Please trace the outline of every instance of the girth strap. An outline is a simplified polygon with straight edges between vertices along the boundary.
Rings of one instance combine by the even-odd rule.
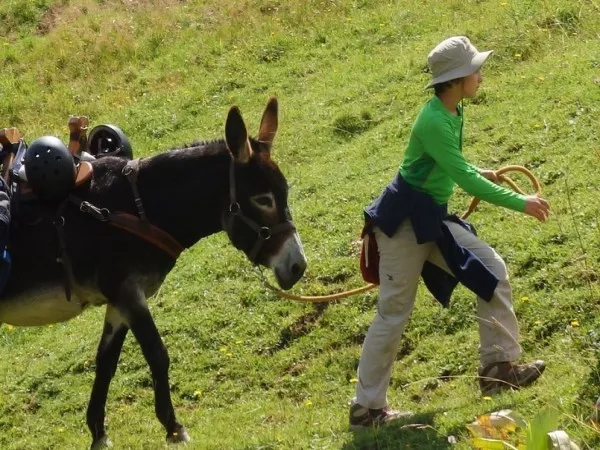
[[[53,225],[56,229],[59,247],[58,251],[57,262],[62,265],[64,274],[64,288],[67,301],[71,301],[72,286],[74,285],[74,279],[71,262],[67,252],[66,251],[66,247],[64,233],[65,220],[63,215],[67,205],[67,201],[65,200],[60,205],[52,220]]]

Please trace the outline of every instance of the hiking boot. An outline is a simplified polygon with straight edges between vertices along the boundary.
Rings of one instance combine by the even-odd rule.
[[[370,428],[374,428],[385,425],[397,420],[409,418],[413,415],[411,412],[393,410],[388,406],[378,409],[371,409],[364,407],[357,403],[353,403],[350,408],[349,421],[351,431],[356,431]]]
[[[541,376],[545,369],[545,363],[541,360],[536,360],[535,362],[527,364],[517,364],[509,362],[501,362],[493,363],[479,369],[479,382],[481,391],[483,395],[490,395],[498,393],[502,390],[517,389],[530,385]]]

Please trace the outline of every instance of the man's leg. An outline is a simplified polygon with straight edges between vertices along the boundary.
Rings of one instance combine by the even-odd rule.
[[[518,360],[521,354],[519,326],[514,312],[512,298],[512,291],[509,281],[508,271],[505,263],[495,250],[476,236],[454,222],[446,222],[451,232],[459,244],[468,249],[498,278],[499,282],[492,298],[489,302],[478,297],[477,302],[477,317],[479,325],[480,345],[480,359],[483,366],[502,361],[513,361]]]
[[[391,239],[379,230],[374,229],[380,254],[380,286],[378,308],[364,341],[358,371],[358,381],[355,402],[366,408],[375,409],[385,408],[387,404],[386,395],[390,379],[392,366],[396,356],[399,343],[406,324],[414,305],[418,283],[424,262],[435,246],[434,244],[418,245],[410,221],[406,220]]]
[[[531,364],[518,366],[510,363],[518,360],[521,355],[519,328],[512,301],[512,292],[506,265],[502,258],[491,247],[476,236],[454,222],[446,222],[452,234],[458,243],[469,250],[498,278],[499,282],[493,297],[489,302],[477,297],[477,318],[479,325],[480,346],[481,376],[493,379],[504,380],[505,384],[509,382],[517,387],[529,384],[537,379],[545,367],[541,361],[537,361]],[[450,272],[438,249],[430,255],[430,261],[447,271]],[[481,384],[483,393],[493,393],[501,388],[497,383],[491,382],[491,388],[482,380]]]

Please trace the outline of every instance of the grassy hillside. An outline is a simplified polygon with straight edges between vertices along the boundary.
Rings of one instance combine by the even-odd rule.
[[[254,135],[265,101],[273,94],[280,100],[280,130],[273,153],[291,184],[290,203],[310,263],[304,279],[293,291],[300,294],[323,294],[361,286],[357,256],[363,209],[396,173],[414,116],[430,94],[422,89],[429,77],[425,64],[427,52],[445,36],[467,34],[479,48],[496,50],[485,67],[483,92],[466,106],[465,153],[480,167],[497,168],[507,164],[526,165],[541,179],[543,192],[552,204],[552,218],[547,224],[485,204],[471,217],[480,234],[506,258],[511,273],[526,358],[545,358],[549,367],[539,383],[526,390],[483,400],[476,385],[477,333],[473,295],[459,288],[450,308],[442,311],[423,287],[393,370],[390,403],[416,412],[428,428],[392,429],[354,435],[347,430],[347,416],[361,344],[378,301],[374,291],[328,305],[309,305],[279,299],[263,287],[251,264],[219,234],[185,252],[150,306],[171,356],[172,395],[180,421],[189,429],[193,449],[445,449],[454,435],[459,449],[469,448],[467,424],[480,414],[510,407],[530,421],[545,408],[555,413],[559,424],[583,449],[600,449],[600,435],[588,418],[600,390],[600,183],[598,179],[600,98],[600,4],[592,0],[393,0],[3,0],[0,4],[0,127],[17,126],[30,141],[44,133],[66,137],[69,114],[88,115],[92,124],[115,123],[127,133],[139,157],[194,140],[222,137],[228,106],[238,104]],[[90,445],[84,417],[94,375],[94,358],[104,312],[97,308],[65,324],[29,329],[0,326],[0,449],[72,449]],[[107,402],[108,432],[117,448],[150,449],[164,448],[163,431],[155,417],[150,376],[138,346],[129,335]],[[451,206],[459,211],[467,207],[468,197],[458,192]]]

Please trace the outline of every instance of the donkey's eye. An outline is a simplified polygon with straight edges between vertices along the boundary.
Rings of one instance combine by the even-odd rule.
[[[258,205],[268,207],[272,207],[272,200],[268,197],[260,197],[255,200]]]
[[[274,209],[275,205],[274,199],[273,195],[269,193],[270,194],[258,195],[251,198],[252,202],[261,209],[270,210]]]

